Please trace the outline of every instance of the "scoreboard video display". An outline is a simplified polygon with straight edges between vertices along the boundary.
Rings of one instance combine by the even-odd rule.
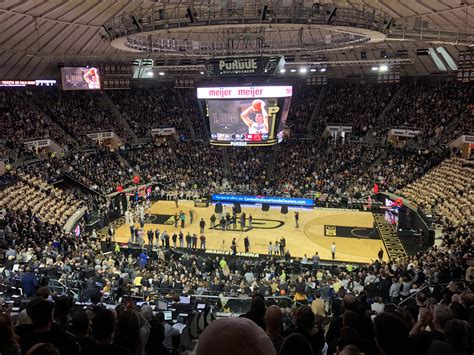
[[[210,143],[216,145],[248,146],[253,145],[259,146],[272,145],[281,142],[283,138],[283,130],[286,122],[291,101],[292,91],[292,86],[254,86],[252,87],[203,87],[197,88],[197,96],[206,118],[210,134]]]
[[[101,80],[98,69],[94,67],[61,67],[62,89],[65,90],[101,90]]]

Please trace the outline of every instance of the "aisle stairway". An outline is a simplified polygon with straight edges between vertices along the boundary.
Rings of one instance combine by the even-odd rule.
[[[318,121],[321,103],[326,91],[326,85],[322,85],[321,90],[320,89],[318,98],[313,110],[310,120],[308,123],[308,132],[311,136],[316,133],[316,134],[319,132],[315,132],[315,128],[313,124],[313,123]]]
[[[103,104],[109,111],[113,116],[128,133],[129,134],[132,141],[136,141],[137,137],[135,133],[131,128],[127,121],[121,114],[115,105],[109,97],[104,92],[104,94],[100,96],[100,99]],[[123,141],[127,137],[120,137]]]
[[[385,220],[384,215],[374,213],[374,220],[376,224],[376,228],[378,229],[380,236],[383,242],[388,255],[390,259],[394,260],[398,258],[403,258],[407,257],[406,251],[398,236],[397,235],[395,227]]]

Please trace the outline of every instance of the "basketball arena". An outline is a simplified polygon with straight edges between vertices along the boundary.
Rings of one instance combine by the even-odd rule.
[[[474,205],[474,4],[471,0],[243,1],[146,1],[100,0],[29,1],[3,0],[0,7],[0,354],[51,355],[131,354],[136,355],[307,355],[395,355],[472,354],[474,350],[474,261],[473,257]]]

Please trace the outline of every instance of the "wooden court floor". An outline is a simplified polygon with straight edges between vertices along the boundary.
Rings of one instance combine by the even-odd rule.
[[[230,251],[232,239],[236,237],[237,245],[237,251],[244,252],[244,239],[247,234],[250,241],[250,253],[268,254],[268,242],[274,242],[284,236],[286,240],[286,247],[293,257],[302,257],[306,254],[309,259],[317,251],[322,259],[331,259],[331,243],[336,242],[336,261],[369,262],[376,259],[378,251],[382,247],[384,251],[384,259],[388,259],[386,251],[381,240],[353,237],[325,236],[325,226],[338,226],[372,228],[374,219],[372,213],[352,210],[328,209],[312,209],[314,210],[290,208],[288,215],[280,214],[280,208],[272,208],[267,212],[263,212],[260,206],[242,206],[242,211],[246,213],[247,217],[251,214],[253,218],[253,228],[247,231],[210,229],[210,218],[214,211],[214,206],[204,207],[195,207],[192,201],[180,201],[177,209],[173,201],[159,201],[151,206],[145,213],[157,216],[162,221],[182,211],[186,214],[186,223],[183,232],[185,236],[188,231],[200,235],[199,221],[204,218],[206,225],[205,233],[207,249]],[[171,236],[174,232],[178,233],[181,229],[179,225],[176,229],[173,224],[165,224],[145,223],[145,231],[158,228],[161,232],[165,231]],[[116,242],[127,242],[130,237],[129,225],[122,224],[116,231]],[[299,211],[299,228],[295,227],[294,211]],[[194,220],[190,225],[189,212],[192,208],[194,212]],[[232,212],[231,205],[227,205],[226,211]],[[149,242],[145,236],[145,243]]]

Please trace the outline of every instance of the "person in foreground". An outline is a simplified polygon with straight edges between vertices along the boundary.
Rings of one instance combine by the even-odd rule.
[[[271,340],[265,332],[251,320],[246,318],[241,317],[239,318],[233,318],[219,319],[211,323],[204,331],[200,337],[197,347],[196,355],[220,355],[224,354],[229,355],[277,355]]]

